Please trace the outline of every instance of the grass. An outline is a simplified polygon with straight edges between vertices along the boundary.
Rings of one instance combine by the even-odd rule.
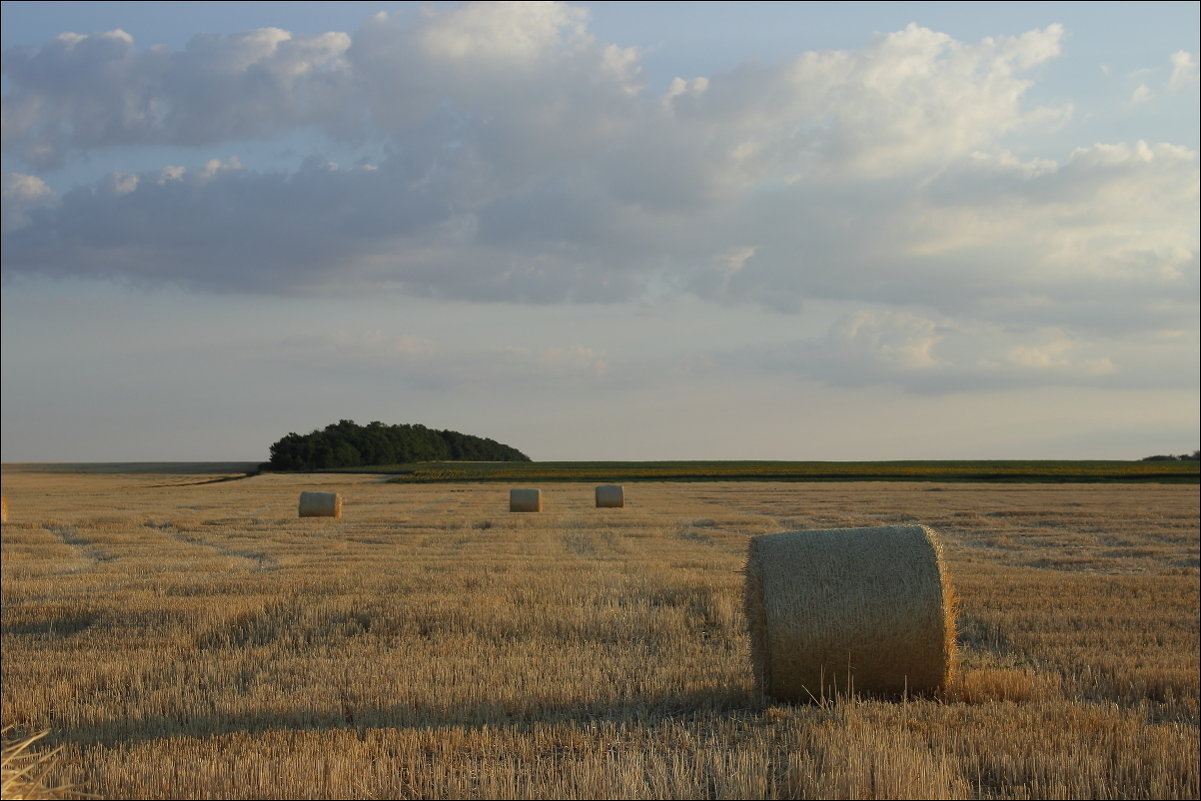
[[[812,462],[772,461],[510,462],[430,462],[330,469],[320,472],[392,475],[397,483],[432,483],[498,481],[734,481],[967,481],[1045,483],[1118,482],[1201,483],[1201,463],[1195,461],[971,460],[964,461]],[[197,481],[231,479],[257,473],[262,464],[254,462],[141,462],[137,463],[54,463],[11,465],[20,470],[62,474],[192,476]]]
[[[1195,487],[1154,484],[1079,484],[651,482],[628,488],[625,509],[595,509],[591,483],[565,484],[546,490],[543,514],[510,515],[506,488],[486,483],[390,485],[374,475],[266,475],[225,483],[165,482],[160,475],[42,473],[5,466],[4,485],[13,513],[3,530],[1,718],[19,737],[49,730],[42,743],[60,750],[44,780],[110,798],[1197,798],[1199,789],[1198,497]],[[960,603],[959,676],[945,697],[896,703],[862,699],[812,705],[764,705],[755,698],[740,594],[747,537],[767,531],[925,522],[940,533]],[[300,490],[337,491],[347,498],[342,519],[298,519],[295,504]]]
[[[48,785],[45,781],[46,775],[57,766],[55,759],[62,746],[52,750],[36,750],[36,744],[50,732],[44,731],[18,739],[8,739],[13,727],[7,725],[0,734],[4,739],[2,759],[2,798],[17,801],[28,799],[51,799],[84,798],[89,796],[75,792],[68,786]]]
[[[80,463],[18,463],[6,464],[5,468],[26,472],[97,475],[177,475],[196,476],[224,475],[233,476],[254,472],[261,464],[257,462],[102,462]]]

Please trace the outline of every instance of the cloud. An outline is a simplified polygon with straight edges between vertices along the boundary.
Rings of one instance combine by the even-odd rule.
[[[262,173],[247,170],[232,160],[211,160],[199,171],[170,167],[153,174],[133,176],[115,172],[93,186],[74,189],[63,195],[50,220],[11,232],[5,242],[14,257],[8,269],[61,277],[110,277],[145,285],[179,284],[212,291],[291,292],[335,286],[342,271],[364,265],[357,230],[378,225],[379,182],[375,173],[359,169],[339,170],[313,161],[294,174]],[[389,226],[389,235],[403,236],[404,225]],[[393,213],[404,215],[404,206],[391,208]]]
[[[529,346],[487,341],[453,342],[417,333],[375,329],[362,330],[341,329],[318,335],[295,335],[281,340],[264,358],[284,361],[295,367],[326,374],[350,381],[359,380],[365,372],[384,382],[402,375],[405,386],[412,388],[432,388],[439,391],[482,392],[504,387],[558,386],[581,383],[594,385],[607,378],[608,362],[602,350],[580,343]]]
[[[1195,55],[1182,50],[1171,54],[1170,59],[1173,67],[1168,84],[1171,91],[1179,90],[1194,85],[1198,82],[1198,59]]]
[[[36,176],[17,173],[8,173],[3,175],[1,217],[3,221],[3,232],[7,233],[29,225],[32,221],[30,214],[32,210],[46,205],[55,199],[56,194],[46,183]]]
[[[1171,145],[1139,143],[1080,148],[1063,164],[1044,159],[1023,160],[1007,153],[973,153],[919,184],[899,179],[818,187],[796,184],[760,192],[722,221],[709,220],[706,235],[756,248],[729,279],[715,266],[695,274],[694,291],[712,293],[720,275],[722,298],[758,303],[784,310],[799,308],[807,298],[930,306],[947,315],[978,314],[992,319],[1049,324],[1058,321],[1103,329],[1160,327],[1166,315],[1181,325],[1195,325],[1198,291],[1197,158],[1194,152]]]
[[[1008,362],[1018,367],[1038,370],[1065,369],[1080,372],[1087,375],[1102,375],[1116,372],[1116,367],[1112,359],[1105,357],[1075,361],[1072,357],[1078,343],[1068,339],[1056,339],[1033,345],[1021,345],[1011,348],[1006,355]]]
[[[1011,326],[954,317],[932,317],[880,308],[856,310],[834,322],[824,336],[797,340],[781,346],[752,346],[728,355],[740,363],[841,387],[892,386],[917,394],[968,393],[1029,387],[1084,387],[1116,389],[1143,389],[1149,386],[1195,389],[1198,373],[1195,365],[1180,371],[1181,364],[1191,365],[1198,350],[1194,333],[1191,344],[1180,331],[1157,331],[1128,338],[1082,337],[1061,326]]]
[[[661,97],[646,91],[636,50],[600,42],[588,31],[586,10],[561,4],[483,3],[400,16],[375,15],[355,33],[300,37],[272,27],[235,35],[195,37],[182,52],[138,48],[124,32],[62,36],[37,50],[5,51],[5,152],[31,170],[80,156],[120,159],[121,148],[147,144],[193,146],[194,160],[144,172],[117,169],[94,185],[63,189],[53,205],[17,190],[6,218],[4,279],[22,276],[95,277],[216,292],[358,295],[383,292],[484,301],[543,303],[620,301],[672,292],[790,311],[824,300],[921,306],[950,317],[1102,330],[1196,326],[1197,270],[1197,153],[1168,143],[1108,143],[1080,148],[1063,161],[1011,154],[1004,138],[1056,128],[1073,109],[1031,108],[1024,98],[1037,70],[1059,56],[1065,34],[1059,25],[970,43],[915,25],[877,37],[857,50],[809,51],[785,62],[677,79]],[[317,154],[289,170],[238,161],[239,142],[319,129],[329,150],[356,154],[338,165]],[[913,343],[892,354],[916,359],[923,351]]]
[[[640,168],[658,166],[679,178],[698,156],[715,160],[703,174],[712,191],[731,189],[784,170],[801,175],[821,164],[879,172],[950,158],[1009,130],[1044,122],[1045,110],[1023,111],[1019,102],[1030,81],[1020,75],[1060,53],[1061,26],[969,44],[915,25],[880,37],[860,51],[811,51],[790,62],[677,81],[659,103],[644,94],[637,50],[599,42],[586,30],[587,11],[559,3],[479,3],[407,17],[373,16],[352,36],[340,32],[300,38],[274,27],[225,36],[197,35],[181,53],[158,48],[139,49],[123,30],[86,35],[64,34],[37,50],[16,47],[5,52],[5,149],[43,167],[60,162],[71,153],[134,145],[206,145],[274,135],[297,127],[316,126],[330,132],[372,134],[412,152],[425,169],[432,155],[478,158],[494,180],[516,170],[522,181],[566,158],[588,158],[604,169],[626,168],[613,179],[637,196],[649,190],[634,180]]]
[[[945,383],[945,375],[951,365],[933,351],[946,335],[944,326],[931,319],[910,313],[878,309],[856,311],[837,320],[824,337],[795,342],[781,348],[752,348],[748,361],[761,363],[767,369],[791,372],[803,378],[818,379],[836,386],[861,386],[879,384],[899,384],[912,387],[930,386]]]
[[[327,124],[340,116],[350,77],[343,56],[351,41],[347,34],[329,33],[313,37],[298,37],[274,27],[227,36],[199,35],[180,53],[159,48],[137,49],[131,36],[120,30],[86,35],[62,34],[39,49],[15,48],[4,51],[3,70],[11,90],[4,98],[4,148],[39,169],[60,165],[70,154],[105,148],[145,145],[192,146],[275,135],[297,126]]]
[[[909,314],[893,312],[868,312],[864,311],[844,318],[833,327],[827,341],[840,357],[853,361],[868,361],[891,369],[902,370],[925,369],[939,364],[930,352],[941,338],[934,322]]]

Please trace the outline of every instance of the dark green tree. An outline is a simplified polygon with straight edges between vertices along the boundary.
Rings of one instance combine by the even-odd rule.
[[[270,459],[266,467],[278,470],[306,470],[430,461],[472,460],[481,461],[530,461],[526,455],[511,447],[489,439],[447,430],[434,430],[418,424],[388,425],[375,421],[361,427],[350,420],[341,420],[306,435],[290,432],[269,447]]]

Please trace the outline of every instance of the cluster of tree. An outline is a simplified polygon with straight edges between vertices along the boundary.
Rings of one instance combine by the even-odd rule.
[[[342,420],[306,435],[290,433],[270,446],[270,460],[264,467],[279,470],[306,470],[430,461],[530,461],[529,457],[514,448],[489,439],[447,430],[434,430],[421,425],[386,425],[377,421],[362,427],[349,420]]]
[[[1169,455],[1164,454],[1145,457],[1141,461],[1197,461],[1201,460],[1201,451],[1196,450],[1191,453],[1193,454]]]

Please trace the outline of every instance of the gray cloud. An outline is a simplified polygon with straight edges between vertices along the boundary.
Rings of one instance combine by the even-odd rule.
[[[33,221],[29,213],[54,201],[55,194],[46,183],[36,176],[16,173],[8,173],[3,176],[2,189],[3,217],[3,232],[7,233],[29,225]]]
[[[739,361],[840,387],[899,386],[912,393],[935,394],[1006,390],[1046,386],[1141,390],[1151,387],[1193,390],[1201,378],[1201,352],[1195,334],[1166,329],[1130,337],[1086,337],[1075,334],[1068,326],[1013,327],[953,318],[937,318],[876,307],[846,315],[833,324],[825,335],[778,345],[745,348],[732,355]]]
[[[138,49],[129,35],[120,30],[87,35],[63,34],[36,51],[16,47],[4,52],[2,69],[12,89],[4,98],[4,148],[37,168],[56,167],[71,154],[103,148],[143,145],[193,146],[275,135],[300,125],[340,125],[351,76],[343,57],[351,38],[339,32],[298,39],[282,29],[266,28],[231,36],[196,36],[183,52],[173,53],[161,48]]]
[[[1059,26],[967,44],[915,25],[877,38],[856,51],[805,52],[790,62],[677,80],[665,96],[652,98],[643,87],[637,52],[599,42],[588,32],[585,12],[565,5],[485,3],[401,18],[373,17],[354,33],[299,38],[277,29],[194,39],[183,52],[138,48],[126,34],[64,35],[37,50],[5,51],[4,150],[33,174],[79,155],[120,159],[123,147],[151,144],[194,147],[200,158],[238,151],[238,142],[321,130],[328,138],[313,148],[357,154],[340,167],[314,157],[288,171],[224,162],[138,174],[115,172],[99,184],[54,192],[34,174],[5,180],[5,276],[107,277],[142,284],[176,284],[208,291],[274,293],[397,291],[426,296],[541,303],[626,300],[655,291],[686,291],[712,300],[794,310],[815,299],[905,304],[1005,325],[1138,330],[1195,326],[1198,289],[1196,152],[1167,144],[1089,145],[1062,162],[1013,156],[1001,146],[1006,134],[1055,126],[1072,110],[1026,108],[1022,101],[1034,71],[1060,53]]]

